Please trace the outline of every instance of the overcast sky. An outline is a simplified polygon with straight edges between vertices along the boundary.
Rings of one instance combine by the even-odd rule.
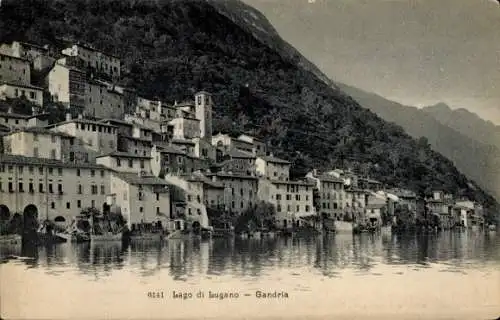
[[[431,105],[442,101],[454,108],[465,108],[500,125],[500,6],[496,0],[242,0],[263,13],[284,39],[295,47],[332,79],[370,91],[407,105],[420,106]]]

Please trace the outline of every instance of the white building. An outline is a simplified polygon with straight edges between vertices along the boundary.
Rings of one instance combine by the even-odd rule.
[[[26,85],[30,85],[31,81],[30,62],[26,59],[0,53],[0,82],[12,82],[21,84]]]
[[[57,216],[59,221],[70,221],[72,217],[80,214],[81,210],[88,207],[94,207],[101,210],[106,198],[106,194],[110,192],[109,183],[109,170],[103,166],[87,164],[78,164],[66,163],[56,160],[1,154],[0,159],[0,206],[11,214],[18,213],[35,216],[40,220],[47,219],[54,220]]]
[[[41,107],[43,106],[43,88],[35,86],[11,82],[0,82],[0,99],[5,100],[8,98],[12,99],[19,98],[24,98],[38,106]]]
[[[133,228],[133,225],[144,223],[149,224],[161,221],[163,226],[167,225],[171,212],[169,189],[167,182],[164,180],[150,175],[141,173],[117,172],[113,172],[110,179],[111,201],[108,205],[117,206],[126,220],[129,228]]]
[[[119,58],[115,56],[102,52],[92,47],[80,44],[76,44],[71,47],[65,49],[61,52],[65,55],[74,57],[78,57],[82,62],[81,67],[91,68],[99,73],[107,74],[114,79],[119,79],[121,75],[121,62]]]

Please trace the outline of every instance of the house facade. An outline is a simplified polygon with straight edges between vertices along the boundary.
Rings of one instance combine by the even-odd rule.
[[[31,81],[31,75],[30,64],[29,60],[22,58],[0,53],[0,82],[10,82],[17,83],[23,85],[30,85]]]
[[[2,154],[0,158],[0,203],[11,215],[17,213],[34,215],[40,221],[47,219],[70,222],[71,218],[79,214],[84,208],[91,207],[101,209],[106,200],[106,195],[110,190],[109,178],[110,170],[100,165],[66,163],[56,160]]]
[[[12,99],[17,98],[24,98],[29,101],[38,106],[41,107],[43,106],[43,88],[35,86],[22,84],[11,82],[0,82],[0,99],[5,100],[8,98]]]

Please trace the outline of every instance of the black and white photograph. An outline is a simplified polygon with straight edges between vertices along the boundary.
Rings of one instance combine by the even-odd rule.
[[[499,319],[500,309],[500,0],[0,0],[0,319]]]

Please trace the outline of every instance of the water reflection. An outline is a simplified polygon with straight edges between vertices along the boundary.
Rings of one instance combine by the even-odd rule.
[[[194,281],[199,277],[212,278],[217,276],[226,275],[238,278],[259,278],[272,270],[281,269],[292,270],[288,276],[299,277],[304,272],[312,272],[328,277],[338,277],[342,269],[352,269],[361,275],[372,274],[372,270],[377,264],[394,265],[407,265],[413,269],[428,268],[437,263],[449,267],[443,271],[466,272],[466,268],[500,264],[500,237],[494,234],[468,233],[450,233],[428,235],[409,235],[403,236],[391,235],[340,235],[303,238],[282,238],[257,240],[217,239],[210,241],[188,240],[174,240],[164,243],[135,243],[125,246],[120,243],[95,243],[73,244],[69,243],[35,248],[18,245],[0,246],[0,262],[5,263],[17,263],[30,268],[43,268],[48,274],[58,275],[70,269],[88,275],[97,280],[110,275],[115,270],[124,269],[144,277],[152,277],[164,269],[176,281]]]

